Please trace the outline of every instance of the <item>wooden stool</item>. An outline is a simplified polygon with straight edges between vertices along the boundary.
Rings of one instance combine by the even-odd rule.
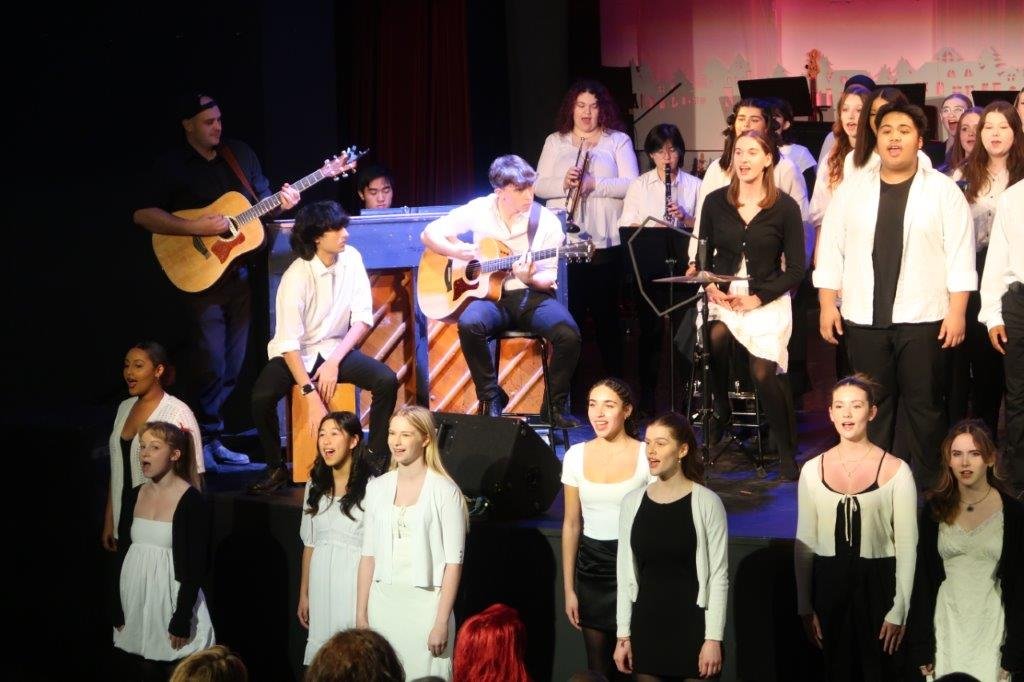
[[[545,395],[540,408],[540,412],[532,413],[503,413],[512,416],[533,418],[540,420],[533,425],[547,428],[549,445],[555,451],[555,439],[554,434],[557,429],[561,431],[565,448],[569,447],[568,429],[554,427],[554,409],[550,398],[549,367],[548,360],[549,342],[543,337],[528,331],[508,330],[494,337],[496,345],[495,354],[495,374],[500,376],[499,366],[501,355],[501,341],[508,339],[522,339],[534,341],[537,345],[540,356]]]
[[[298,483],[304,483],[309,480],[310,470],[317,455],[317,438],[309,435],[307,430],[308,410],[307,404],[298,385],[294,385],[289,396],[288,407],[290,417],[287,449],[292,463],[292,481]],[[356,412],[355,385],[338,383],[328,406],[328,412],[345,411]]]

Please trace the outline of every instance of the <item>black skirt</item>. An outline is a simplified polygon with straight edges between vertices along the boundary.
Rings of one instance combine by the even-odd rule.
[[[616,568],[617,540],[596,540],[581,534],[575,569],[575,588],[579,605],[580,626],[613,633],[616,631]]]

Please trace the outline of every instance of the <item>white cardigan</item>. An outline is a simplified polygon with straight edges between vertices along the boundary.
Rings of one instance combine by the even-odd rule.
[[[419,498],[416,503],[422,510],[420,527],[412,531],[412,587],[441,587],[445,564],[462,564],[467,529],[464,497],[458,486],[448,478],[428,468]],[[363,503],[364,511],[362,555],[375,558],[373,580],[388,584],[392,583],[393,515],[398,476],[397,470],[392,470],[368,483]]]
[[[109,439],[110,469],[110,492],[112,503],[114,526],[114,536],[117,537],[122,493],[124,484],[120,440],[127,419],[133,405],[138,401],[138,397],[130,397],[120,403]],[[197,422],[190,408],[181,400],[165,392],[163,397],[147,421],[164,421],[187,429],[192,437],[194,454],[199,474],[205,472],[201,438]],[[133,489],[144,482],[139,455],[140,446],[139,435],[135,434],[131,442],[130,455],[131,477],[130,485]]]
[[[696,536],[696,567],[698,582],[697,606],[705,609],[705,639],[722,641],[724,632],[728,592],[728,532],[725,508],[718,496],[705,486],[693,482],[691,505]],[[617,558],[617,637],[630,637],[632,606],[638,595],[637,569],[630,542],[633,523],[647,488],[631,491],[622,501]]]

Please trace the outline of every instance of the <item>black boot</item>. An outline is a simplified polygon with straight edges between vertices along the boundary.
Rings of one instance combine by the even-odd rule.
[[[287,467],[282,464],[268,470],[266,477],[248,488],[249,494],[267,494],[275,491],[289,484],[290,480],[290,476]]]
[[[498,393],[494,398],[481,400],[479,412],[482,416],[501,417],[509,401],[508,395],[502,390],[498,388]]]
[[[582,423],[573,415],[568,411],[568,397],[555,399],[552,404],[553,417],[551,426],[555,428],[563,429],[578,428]]]

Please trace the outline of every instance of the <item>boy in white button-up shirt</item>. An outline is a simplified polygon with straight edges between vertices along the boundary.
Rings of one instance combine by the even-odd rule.
[[[926,121],[920,109],[912,105],[888,104],[877,113],[877,152],[881,158],[879,170],[864,173],[841,184],[826,212],[823,222],[814,282],[819,289],[821,335],[830,343],[837,344],[837,336],[845,333],[850,363],[854,371],[866,373],[881,384],[877,417],[869,424],[870,439],[890,452],[893,446],[897,406],[902,406],[910,432],[900,440],[904,452],[894,453],[912,462],[919,485],[930,486],[940,466],[939,449],[947,428],[945,403],[947,350],[964,341],[967,294],[977,288],[972,221],[969,207],[957,185],[944,175],[918,163],[917,152],[922,147]],[[842,294],[841,310],[836,305],[840,290]]]
[[[294,385],[302,386],[303,400],[308,401],[309,430],[315,436],[338,382],[351,383],[371,393],[369,447],[377,457],[387,457],[387,425],[396,402],[398,382],[395,373],[384,364],[360,352],[356,347],[365,337],[374,322],[370,284],[359,252],[347,244],[349,218],[335,201],[320,201],[301,209],[297,214],[290,242],[298,257],[283,274],[277,293],[275,333],[268,346],[270,361],[261,372],[253,387],[252,402],[254,418],[268,468],[267,477],[250,488],[253,493],[270,492],[284,485],[290,479],[281,459],[280,434],[276,406]]]

